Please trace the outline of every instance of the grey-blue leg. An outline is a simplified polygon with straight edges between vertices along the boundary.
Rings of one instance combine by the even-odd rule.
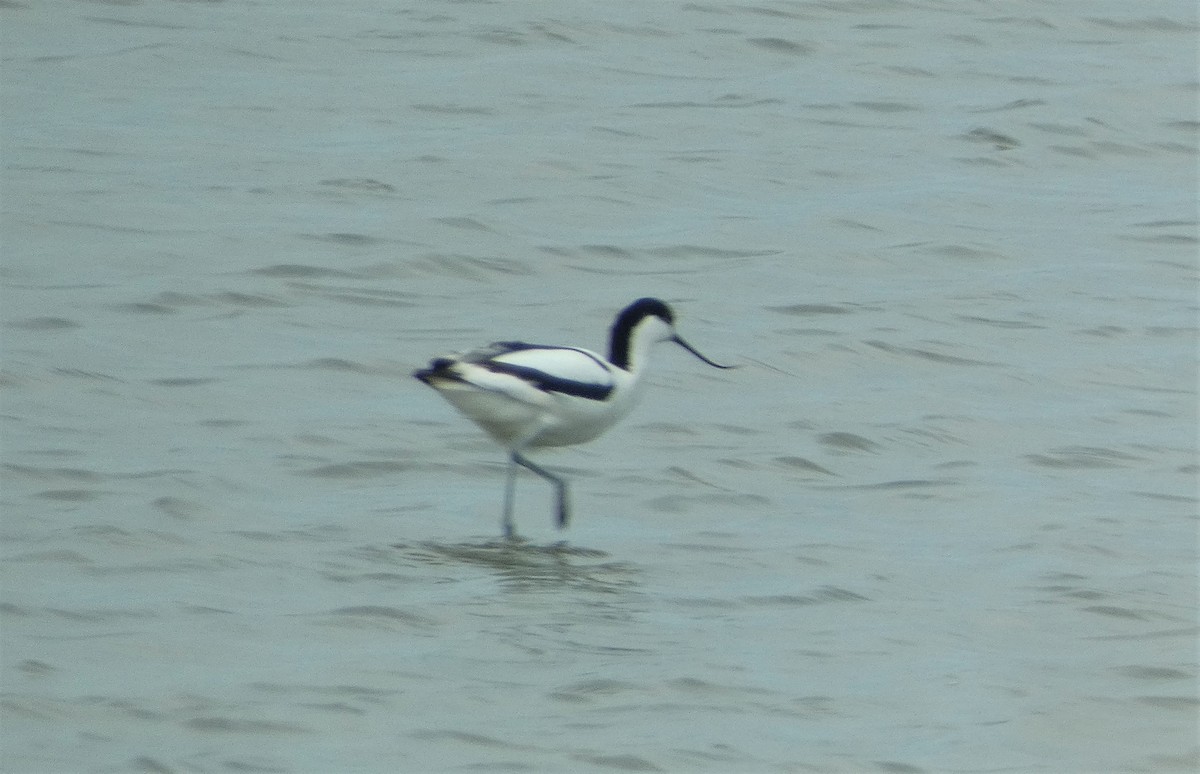
[[[568,496],[567,483],[565,479],[543,468],[527,459],[518,451],[514,450],[511,454],[511,461],[528,469],[548,481],[555,487],[557,502],[556,522],[559,529],[565,528],[569,520]],[[509,512],[509,500],[506,498],[506,513]],[[512,488],[513,478],[510,474],[510,493]],[[516,470],[510,467],[510,473]]]
[[[515,487],[518,461],[515,452],[510,454],[506,484],[502,525],[504,537],[511,540],[516,537],[513,515],[515,496]]]

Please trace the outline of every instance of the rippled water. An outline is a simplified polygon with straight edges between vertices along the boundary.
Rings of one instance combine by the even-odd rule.
[[[35,2],[0,3],[3,43],[2,432],[2,767],[9,771],[1171,771],[1199,766],[1197,672],[1197,18],[1192,2],[848,0],[844,2],[487,4]],[[642,294],[672,301],[684,335],[712,358],[744,367],[719,373],[664,348],[643,406],[601,441],[539,457],[574,480],[575,524],[557,534],[545,482],[524,476],[518,490],[519,544],[498,540],[504,457],[479,431],[408,374],[434,354],[511,337],[600,348],[613,311]]]

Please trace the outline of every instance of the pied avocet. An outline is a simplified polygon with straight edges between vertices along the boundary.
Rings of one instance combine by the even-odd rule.
[[[503,514],[504,536],[514,538],[513,508],[517,465],[524,467],[553,484],[557,497],[557,525],[561,530],[569,521],[567,480],[526,459],[524,450],[535,447],[573,445],[593,440],[628,413],[638,400],[651,348],[659,342],[674,342],[715,368],[733,368],[710,361],[675,332],[673,311],[662,300],[642,297],[621,311],[612,325],[608,360],[591,351],[575,347],[534,345],[515,341],[503,341],[461,354],[436,358],[424,369],[415,372],[414,377],[438,391],[448,401],[509,450],[509,463]]]

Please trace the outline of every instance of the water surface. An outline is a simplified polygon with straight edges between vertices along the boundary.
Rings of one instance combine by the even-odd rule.
[[[1,464],[3,768],[10,771],[1174,771],[1199,765],[1197,666],[1196,10],[1193,3],[1043,2],[473,3],[134,2],[3,3]],[[518,491],[519,544],[498,540],[504,469],[500,450],[409,374],[433,355],[502,338],[602,347],[612,313],[643,294],[670,300],[688,340],[738,371],[712,372],[674,348],[663,349],[643,406],[601,441],[539,458],[573,478],[576,523],[557,534],[545,482],[524,476]]]

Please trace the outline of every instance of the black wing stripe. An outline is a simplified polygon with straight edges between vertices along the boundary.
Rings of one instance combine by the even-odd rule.
[[[614,387],[610,384],[600,384],[576,381],[555,376],[531,367],[493,361],[488,361],[480,364],[492,372],[511,375],[528,382],[544,392],[557,393],[599,401],[607,399]]]

